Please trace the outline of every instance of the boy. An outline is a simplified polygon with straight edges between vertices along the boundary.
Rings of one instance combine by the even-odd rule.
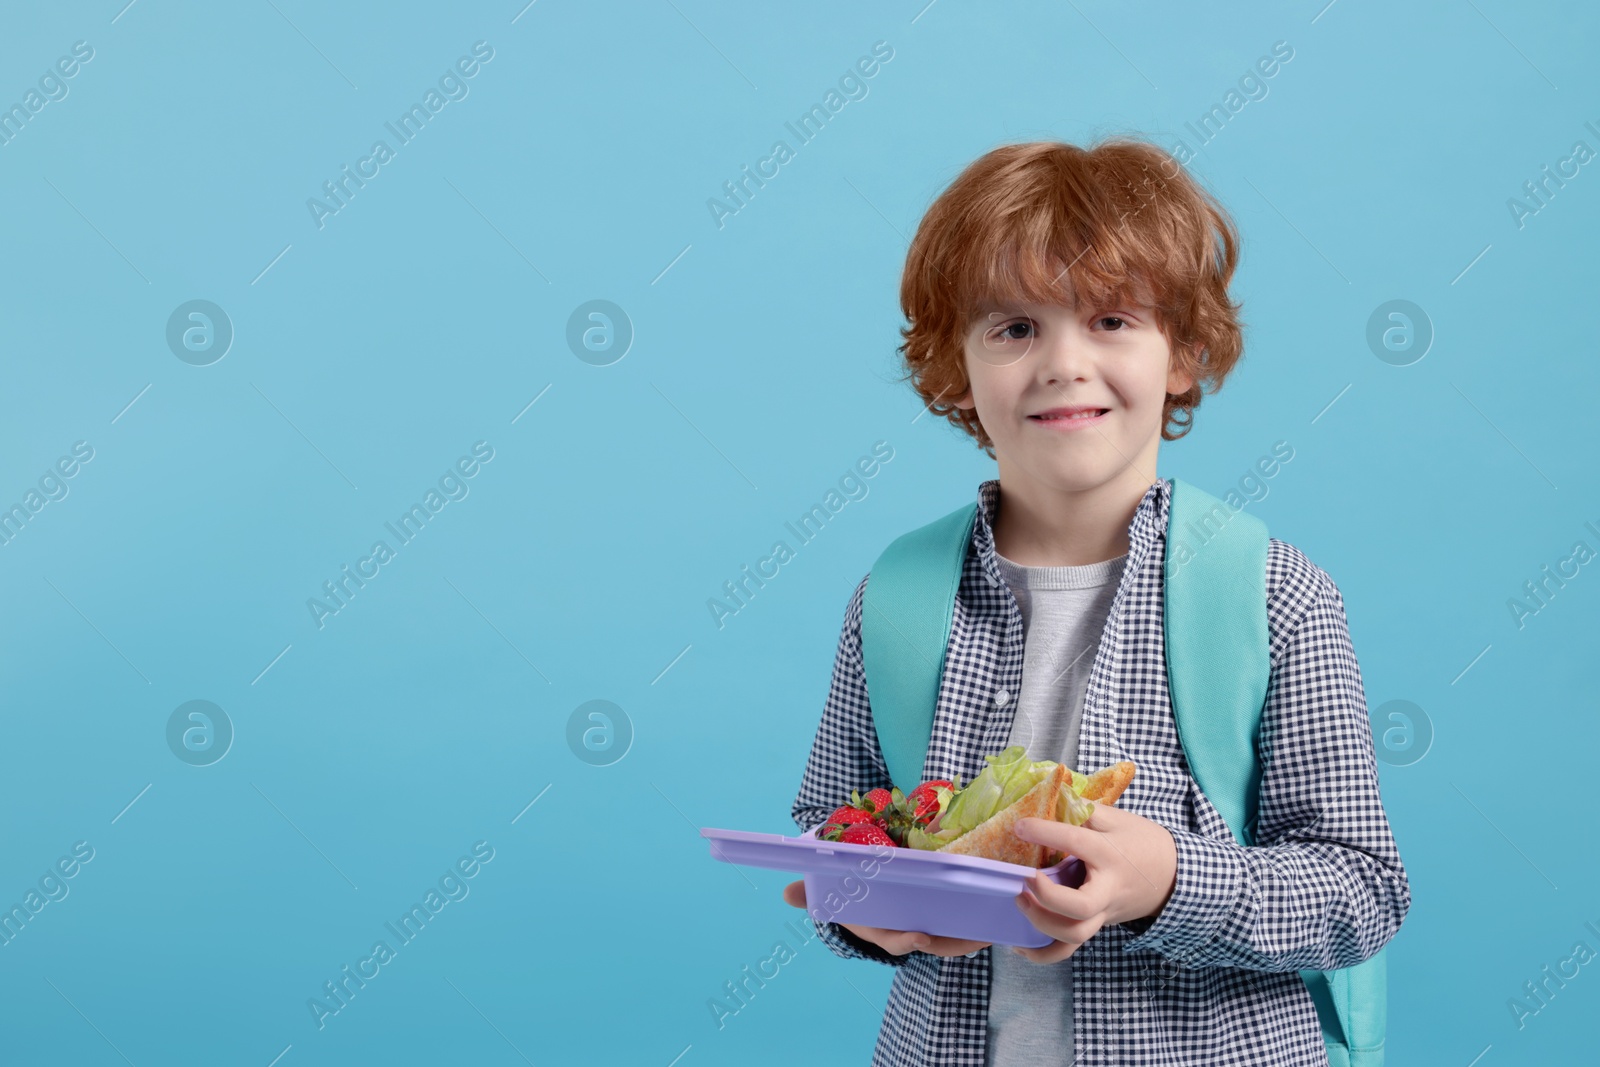
[[[1155,476],[1159,444],[1186,433],[1203,392],[1218,389],[1242,353],[1241,324],[1226,291],[1237,261],[1237,234],[1225,211],[1158,147],[1121,139],[1087,149],[1050,141],[1001,147],[974,161],[929,209],[909,250],[901,290],[907,375],[929,408],[970,433],[998,465],[998,479],[984,481],[960,584],[923,779],[974,778],[986,755],[1022,743],[1030,756],[1088,772],[1126,758],[1139,769],[1116,807],[1099,806],[1085,827],[1022,819],[1017,835],[1082,857],[1089,873],[1076,891],[1036,877],[1016,903],[1052,944],[1027,950],[833,922],[816,923],[834,953],[897,968],[872,1062],[877,1067],[923,1065],[1328,1064],[1315,1006],[1297,970],[1347,968],[1375,954],[1396,932],[1411,903],[1408,881],[1380,800],[1367,709],[1340,593],[1331,578],[1287,542],[1270,540],[1266,578],[1271,675],[1261,723],[1259,812],[1252,847],[1242,847],[1188,773],[1167,690],[1162,614],[1163,561],[1171,483]],[[860,656],[863,579],[848,603],[828,697],[792,813],[804,832],[856,790],[891,785],[875,732]],[[793,882],[784,900],[805,907],[803,882]]]

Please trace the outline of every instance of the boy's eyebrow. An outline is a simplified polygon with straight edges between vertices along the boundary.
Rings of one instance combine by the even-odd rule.
[[[1048,301],[1042,302],[1025,299],[1021,299],[1013,302],[1002,302],[999,297],[990,296],[979,299],[977,306],[977,312],[1018,310],[1032,307],[1055,306],[1070,306],[1057,301]]]
[[[990,301],[984,301],[974,306],[967,318],[968,324],[975,325],[992,316],[996,316],[1005,313],[1008,309],[997,303]]]
[[[1154,306],[1141,295],[1134,293],[1115,294],[1102,303],[1095,303],[1093,309],[1097,311],[1116,310],[1137,311],[1147,315],[1153,312]],[[985,299],[978,304],[969,318],[974,323],[990,314],[1013,313],[1021,313],[1034,306],[1043,306],[1024,301],[1013,304],[1001,304],[991,299]],[[1075,305],[1053,305],[1065,307],[1074,312],[1078,310]]]

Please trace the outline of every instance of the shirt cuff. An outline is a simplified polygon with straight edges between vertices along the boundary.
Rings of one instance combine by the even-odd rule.
[[[1126,925],[1134,928],[1138,934],[1123,944],[1124,951],[1155,951],[1181,964],[1193,958],[1219,936],[1229,920],[1235,916],[1249,876],[1244,847],[1187,831],[1168,828],[1175,842],[1177,859],[1174,891],[1162,909],[1142,932],[1133,926],[1148,919],[1134,920]]]

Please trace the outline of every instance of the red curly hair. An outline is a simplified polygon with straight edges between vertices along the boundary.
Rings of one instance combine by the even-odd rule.
[[[966,332],[985,304],[1012,306],[1025,302],[1111,307],[1130,299],[1151,307],[1171,350],[1174,368],[1187,372],[1195,383],[1182,394],[1166,394],[1161,437],[1170,441],[1187,434],[1203,392],[1215,392],[1243,354],[1242,323],[1227,291],[1238,257],[1238,233],[1227,211],[1164,150],[1148,142],[1119,137],[1085,148],[1064,142],[1042,141],[1001,146],[972,161],[928,209],[909,248],[901,283],[903,380],[910,380],[928,409],[968,432],[992,459],[994,446],[975,413],[952,404],[968,392],[964,343]]]

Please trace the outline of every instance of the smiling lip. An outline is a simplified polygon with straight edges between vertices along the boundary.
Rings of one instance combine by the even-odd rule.
[[[1074,406],[1057,408],[1028,416],[1029,420],[1055,430],[1066,431],[1081,429],[1102,422],[1110,410],[1091,406]],[[1098,412],[1098,414],[1078,415],[1084,412]],[[1080,417],[1070,417],[1076,415]]]

